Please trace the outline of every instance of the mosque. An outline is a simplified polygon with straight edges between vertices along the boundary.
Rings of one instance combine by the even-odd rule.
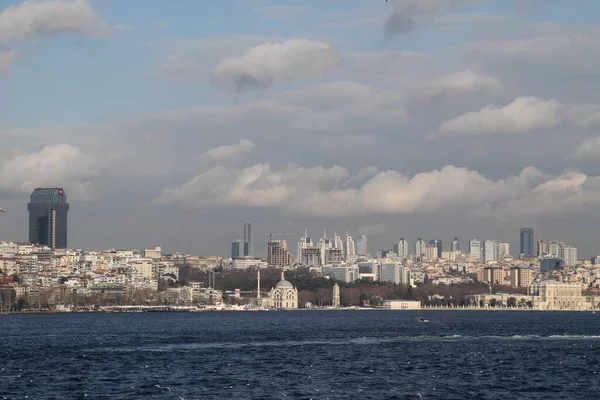
[[[277,283],[275,287],[271,289],[267,298],[260,298],[260,269],[258,272],[258,288],[257,300],[260,305],[266,307],[284,310],[298,309],[298,290],[290,282],[285,279],[284,272],[281,273],[281,280]]]

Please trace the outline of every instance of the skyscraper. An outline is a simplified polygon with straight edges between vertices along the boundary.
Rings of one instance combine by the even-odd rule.
[[[365,235],[359,235],[357,239],[356,246],[356,250],[358,255],[364,255],[368,254],[367,241],[367,236]]]
[[[352,258],[356,254],[355,250],[355,246],[353,238],[347,233],[346,237],[346,241],[345,254],[347,261],[349,257]]]
[[[440,258],[441,258],[442,248],[442,241],[440,240],[434,239],[429,241],[429,246],[434,246],[438,249],[437,252],[437,257]]]
[[[249,222],[248,222],[244,224],[244,239],[243,239],[245,243],[244,250],[244,256],[248,256],[253,257],[254,255],[254,249],[252,237],[251,223]]]
[[[451,247],[451,251],[455,252],[460,251],[460,247],[458,238],[456,237],[455,237],[452,242]]]
[[[67,248],[67,213],[69,210],[66,194],[62,188],[36,188],[31,195],[28,205],[29,217],[29,242],[49,246],[52,248]]]
[[[481,243],[478,239],[474,239],[470,241],[469,246],[469,261],[473,262],[477,262],[481,261]]]
[[[529,257],[534,256],[534,230],[531,228],[521,228],[520,233],[520,254],[522,254]]]
[[[400,260],[401,260],[405,259],[408,255],[408,243],[404,238],[400,238],[399,242],[396,244],[394,244],[394,251],[397,255]]]
[[[232,242],[231,243],[231,257],[232,259],[239,258],[243,256],[244,248],[244,242],[240,240],[236,240]]]
[[[417,257],[425,255],[425,249],[426,245],[422,238],[418,238],[416,242],[415,243],[415,254]]]

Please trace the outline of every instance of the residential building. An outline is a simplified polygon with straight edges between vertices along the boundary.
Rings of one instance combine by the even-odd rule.
[[[415,254],[417,257],[424,256],[425,254],[426,243],[425,242],[422,238],[418,238],[416,242],[415,243]]]
[[[408,243],[404,238],[400,238],[399,242],[394,245],[394,251],[399,259],[402,260],[408,257],[409,253],[408,252]]]
[[[292,257],[290,253],[287,248],[287,240],[271,240],[267,245],[267,262],[269,266],[274,267],[279,267],[283,268],[292,264]]]
[[[528,287],[532,282],[532,278],[531,269],[526,267],[521,267],[515,266],[517,267],[511,267],[510,272],[510,283],[512,287]]]

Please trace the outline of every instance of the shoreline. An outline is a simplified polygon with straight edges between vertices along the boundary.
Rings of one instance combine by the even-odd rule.
[[[563,309],[534,309],[512,308],[431,308],[409,309],[373,308],[363,307],[361,308],[302,308],[290,310],[284,310],[270,309],[266,310],[220,309],[196,310],[169,310],[165,309],[157,310],[109,310],[87,311],[60,311],[56,310],[40,311],[18,311],[0,312],[0,316],[9,315],[71,314],[109,314],[116,313],[120,314],[143,313],[235,313],[269,312],[310,311],[382,311],[407,312],[453,311],[478,311],[493,312],[497,311],[512,312],[516,311],[537,312],[589,312],[595,314],[595,312],[600,310],[589,309],[585,310]]]

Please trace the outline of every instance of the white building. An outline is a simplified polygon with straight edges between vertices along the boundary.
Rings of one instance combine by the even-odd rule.
[[[272,288],[269,294],[269,304],[272,308],[287,310],[285,309],[298,309],[298,291],[289,281],[285,280],[284,274],[282,270],[281,281],[276,284],[275,288]]]
[[[356,253],[354,241],[352,237],[347,234],[346,239],[345,253],[345,257],[346,261],[356,255]]]
[[[494,240],[486,240],[484,243],[484,258],[485,262],[494,261],[498,260],[498,242]]]
[[[415,243],[415,255],[418,257],[425,255],[426,245],[425,241],[420,238],[419,237]]]
[[[394,250],[399,260],[402,260],[408,257],[409,254],[408,249],[408,242],[403,238],[401,238],[398,243],[394,245]]]
[[[482,260],[481,253],[481,243],[478,239],[474,239],[470,241],[469,246],[469,261],[474,262],[478,262]]]
[[[566,266],[575,266],[577,263],[577,248],[570,246],[566,245],[568,246],[562,246],[560,249],[560,258],[563,259],[565,267]]]

